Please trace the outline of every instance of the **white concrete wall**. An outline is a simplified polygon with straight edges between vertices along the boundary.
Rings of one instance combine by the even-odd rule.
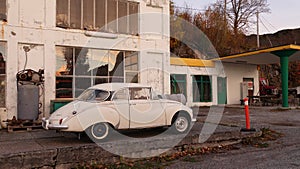
[[[16,73],[23,69],[24,55],[22,48],[25,44],[34,47],[28,53],[30,61],[28,63],[27,68],[31,68],[35,69],[41,68],[45,68],[44,101],[44,109],[43,116],[48,116],[50,109],[50,100],[55,99],[55,78],[56,64],[55,47],[56,45],[85,47],[94,48],[123,50],[140,51],[140,70],[150,67],[156,67],[162,71],[151,71],[145,74],[141,73],[140,78],[140,82],[152,85],[158,90],[162,92],[168,92],[169,88],[169,76],[162,72],[169,66],[169,17],[167,17],[169,13],[169,0],[160,1],[148,0],[134,0],[140,3],[140,11],[139,24],[140,35],[139,37],[128,35],[124,35],[118,34],[116,39],[101,37],[94,37],[86,36],[84,30],[77,30],[57,28],[55,25],[56,19],[56,7],[55,0],[7,0],[8,4],[8,22],[0,24],[0,30],[2,33],[0,40],[7,42],[7,87],[6,106],[9,119],[17,115],[17,96]],[[159,82],[151,77],[159,77],[164,83]],[[147,13],[156,13],[148,16]],[[154,61],[150,57],[155,57]],[[152,73],[150,78],[148,73]]]
[[[140,21],[140,36],[141,40],[140,47],[140,82],[142,83],[151,85],[158,93],[169,93],[169,77],[168,68],[170,63],[169,59],[170,55],[169,51],[170,47],[169,40],[170,33],[169,14],[169,0],[162,0],[158,1],[156,0],[143,0],[147,3],[141,3],[140,12],[141,10]]]
[[[170,74],[187,74],[187,106],[209,106],[218,104],[218,94],[217,77],[227,77],[227,104],[240,104],[241,91],[240,83],[243,82],[243,78],[254,78],[254,95],[258,93],[259,89],[259,76],[258,71],[256,65],[251,65],[239,64],[227,63],[215,62],[215,68],[196,67],[180,66],[175,66],[173,64],[170,68]],[[193,102],[192,79],[192,75],[211,75],[212,98],[212,102]]]
[[[186,78],[187,85],[186,83],[187,97],[187,105],[191,107],[194,106],[206,106],[217,105],[217,77],[220,75],[216,68],[197,67],[179,66],[171,65],[169,70],[169,74],[185,74],[187,79]],[[192,76],[194,75],[207,75],[211,76],[212,97],[212,102],[193,102],[193,91],[192,80],[193,82]]]
[[[239,64],[231,63],[223,63],[224,69],[227,79],[227,104],[240,104],[241,90],[241,82],[243,82],[243,78],[253,78],[254,80],[254,93],[252,94],[256,95],[258,93],[259,89],[259,74],[256,65]]]

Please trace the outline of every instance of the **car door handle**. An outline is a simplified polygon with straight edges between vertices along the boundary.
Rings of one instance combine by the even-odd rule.
[[[138,105],[136,103],[132,103],[131,105]]]

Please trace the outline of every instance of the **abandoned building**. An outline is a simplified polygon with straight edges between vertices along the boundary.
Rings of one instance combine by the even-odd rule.
[[[230,63],[224,64],[225,74],[220,74],[216,67],[220,66],[214,61],[199,61],[199,59],[174,58],[170,56],[170,39],[169,0],[56,0],[52,1],[46,0],[0,0],[1,35],[0,40],[0,108],[1,120],[9,119],[31,110],[24,110],[24,105],[33,103],[34,107],[38,107],[39,117],[49,116],[53,109],[53,102],[57,103],[71,100],[75,98],[86,88],[96,84],[108,82],[122,82],[143,83],[151,85],[158,93],[184,93],[187,98],[187,106],[207,106],[221,104],[238,104],[240,100],[240,83],[244,81],[253,81],[253,94],[258,92],[258,71],[255,65],[234,64]],[[31,86],[38,86],[30,89],[23,86],[28,84],[29,80]],[[24,92],[32,92],[32,97],[24,96]],[[235,86],[239,87],[230,88],[229,94],[226,86]]]

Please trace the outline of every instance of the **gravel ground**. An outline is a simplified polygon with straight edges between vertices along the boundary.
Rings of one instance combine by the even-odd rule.
[[[217,153],[209,153],[202,155],[193,156],[188,158],[183,158],[170,163],[167,168],[203,168],[207,169],[212,168],[224,169],[247,168],[251,169],[255,168],[260,169],[260,168],[281,169],[286,168],[293,169],[300,168],[300,109],[288,110],[279,110],[273,107],[261,107],[259,108],[250,108],[251,127],[256,129],[267,128],[283,134],[283,136],[274,141],[267,141],[266,146],[263,148],[254,147],[249,145],[243,145],[241,144],[234,146],[232,150],[221,151]],[[241,128],[245,126],[244,114],[244,110],[238,107],[236,108],[225,108],[220,125],[234,125]],[[203,120],[205,120],[205,116],[203,114]],[[218,127],[216,131],[218,133]]]

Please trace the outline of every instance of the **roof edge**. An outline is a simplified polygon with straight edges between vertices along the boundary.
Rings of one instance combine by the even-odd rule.
[[[224,60],[229,59],[241,57],[245,57],[251,55],[259,54],[264,53],[270,53],[276,51],[291,50],[291,49],[294,50],[299,50],[300,52],[300,47],[299,45],[289,44],[291,45],[287,45],[275,47],[264,49],[262,49],[254,51],[242,53],[233,55],[227,56],[220,58],[212,59],[212,61]]]

